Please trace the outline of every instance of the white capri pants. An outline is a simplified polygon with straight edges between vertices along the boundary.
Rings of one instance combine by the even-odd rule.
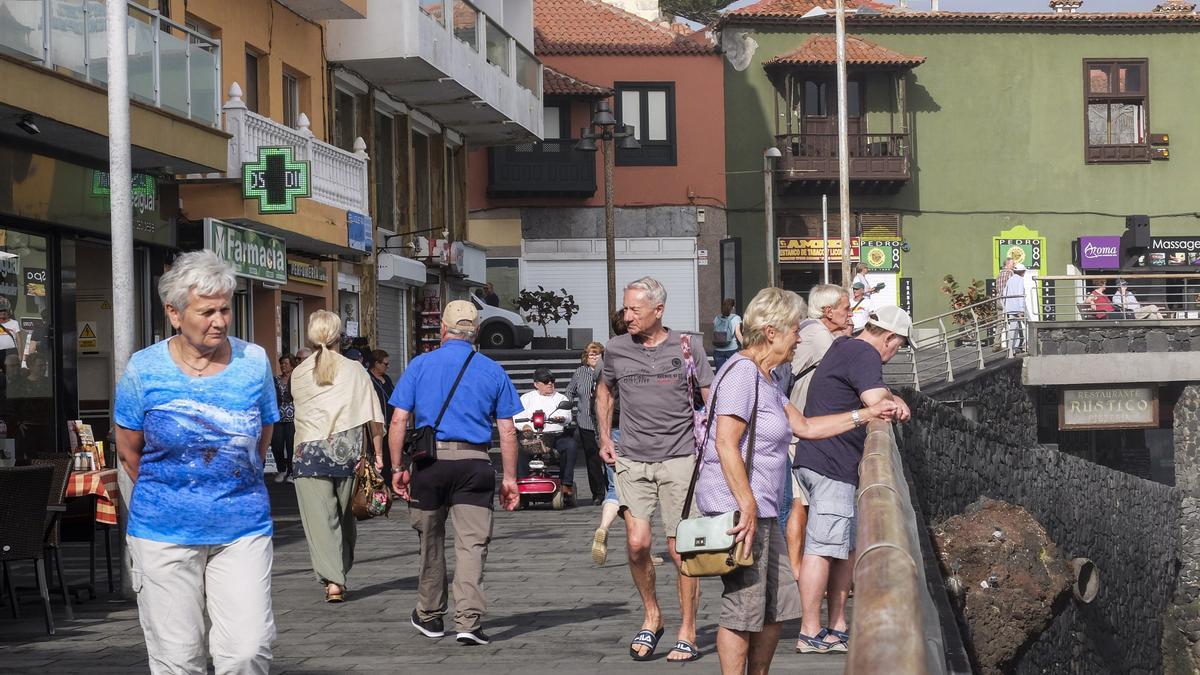
[[[229,544],[195,546],[165,543],[129,536],[127,541],[132,560],[131,582],[138,597],[139,617],[145,638],[151,673],[177,675],[206,674],[206,655],[204,635],[206,609],[212,625],[208,645],[216,674],[268,674],[272,658],[271,644],[276,636],[271,597],[272,539],[266,534],[240,538]]]

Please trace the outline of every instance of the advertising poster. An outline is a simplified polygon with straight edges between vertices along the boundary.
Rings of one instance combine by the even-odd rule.
[[[1011,257],[1017,262],[1023,264],[1026,268],[1035,272],[1039,275],[1046,275],[1046,261],[1044,255],[1046,248],[1046,240],[1037,231],[1031,230],[1022,224],[1010,230],[1003,231],[997,236],[992,238],[993,277],[997,276],[1006,259]]]

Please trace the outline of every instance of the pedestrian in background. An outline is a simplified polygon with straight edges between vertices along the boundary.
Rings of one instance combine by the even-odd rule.
[[[295,406],[296,445],[293,464],[299,509],[314,571],[318,580],[325,586],[325,602],[341,602],[345,598],[347,577],[353,566],[356,540],[356,521],[352,508],[356,469],[360,461],[374,462],[377,469],[382,469],[383,414],[369,375],[358,364],[339,354],[341,321],[336,314],[319,309],[308,318],[307,338],[316,350],[315,357],[302,362],[292,373],[292,390]]]
[[[620,513],[620,502],[617,494],[613,464],[601,457],[605,464],[606,483],[607,487],[602,506],[601,519],[592,539],[591,552],[592,560],[598,566],[603,566],[607,559],[607,540],[609,530]],[[611,411],[610,434],[616,446],[620,445],[620,401],[615,390],[609,390],[613,395]],[[627,331],[623,309],[618,309],[610,317],[610,328],[613,336],[625,335]],[[593,421],[597,420],[595,393],[600,380],[600,374],[603,370],[603,356],[596,364],[596,376],[593,381],[592,398],[592,409]],[[597,422],[597,439],[599,435]]]
[[[1004,291],[1004,308],[1007,319],[1007,329],[1009,345],[1013,352],[1020,352],[1025,350],[1024,321],[1027,316],[1026,295],[1024,277],[1026,269],[1022,263],[1013,263],[1013,274],[1006,283]]]
[[[287,480],[294,480],[291,465],[294,449],[294,417],[295,409],[291,391],[290,377],[294,367],[300,362],[297,358],[287,353],[278,358],[279,374],[274,379],[280,418],[273,431],[271,446],[276,468],[275,483],[281,483]]]
[[[862,330],[865,326],[874,308],[874,302],[867,296],[865,285],[859,281],[855,281],[851,287],[851,296],[849,300],[851,314],[852,332],[856,333]]]
[[[875,409],[879,404],[894,406],[894,419],[907,420],[910,412],[902,399],[892,394],[883,381],[882,368],[907,342],[912,322],[907,312],[895,306],[882,306],[872,315],[865,329],[856,338],[839,337],[832,343],[815,372],[808,391],[804,414],[808,418],[849,413],[853,429],[821,441],[802,438],[797,444],[793,470],[810,503],[800,581],[803,614],[797,650],[805,654],[847,650],[849,637],[845,606],[852,583],[856,529],[855,494],[858,483],[858,470],[867,434],[868,417],[859,410],[860,406]],[[829,626],[822,627],[820,617],[821,603],[827,594]]]
[[[721,313],[714,318],[713,324],[714,370],[719,371],[722,366],[741,346],[742,336],[741,330],[742,318],[734,312],[735,304],[733,298],[725,298],[722,303]]]
[[[592,505],[599,505],[603,503],[607,490],[607,481],[605,464],[599,455],[599,445],[595,427],[593,396],[598,371],[597,366],[601,359],[604,349],[603,343],[590,342],[584,349],[581,355],[581,364],[574,372],[565,393],[568,399],[577,403],[575,414],[578,444],[584,456]]]
[[[507,511],[517,508],[520,498],[516,482],[517,451],[516,430],[513,418],[523,410],[515,388],[500,364],[473,349],[479,328],[479,314],[472,301],[449,301],[442,312],[440,329],[441,347],[414,358],[403,374],[390,401],[394,408],[388,441],[394,467],[404,467],[393,473],[393,487],[400,497],[409,501],[410,521],[420,538],[420,566],[416,605],[409,621],[423,635],[436,639],[445,635],[443,615],[447,612],[447,577],[445,555],[445,524],[448,516],[453,523],[455,540],[455,620],[458,642],[467,645],[486,645],[491,641],[481,627],[486,603],[480,584],[491,538],[496,476],[488,452],[494,422],[499,430],[502,463],[501,504]],[[410,467],[402,465],[402,454],[410,420],[417,429],[428,427],[436,434],[436,459],[415,463]]]
[[[483,289],[483,297],[484,303],[490,306],[496,307],[500,307],[500,300],[494,289],[492,282],[485,282]]]
[[[860,262],[856,266],[856,273],[851,283],[861,283],[864,290],[864,295],[869,298],[875,294],[874,286],[870,283],[867,275],[868,269],[866,265]]]
[[[723,592],[717,644],[723,673],[767,673],[778,642],[781,622],[800,617],[801,606],[799,588],[792,580],[787,548],[778,520],[781,490],[790,468],[788,448],[793,438],[822,439],[850,431],[858,425],[891,414],[895,405],[881,401],[862,411],[857,403],[837,414],[807,418],[791,405],[786,394],[788,369],[775,370],[792,359],[799,336],[799,323],[807,309],[803,300],[793,292],[773,287],[761,290],[747,307],[744,326],[745,346],[718,375],[711,398],[713,427],[707,431],[695,489],[697,510],[708,516],[737,511],[741,515],[733,530],[745,553],[752,553],[754,563],[722,576]]]
[[[536,412],[544,414],[543,443],[558,453],[560,487],[565,505],[570,508],[575,505],[576,497],[574,476],[578,453],[578,448],[575,435],[565,433],[565,425],[570,424],[573,417],[572,410],[558,408],[560,404],[569,400],[567,396],[557,391],[555,377],[548,368],[540,367],[533,372],[534,390],[521,395],[522,410],[519,416],[526,420],[532,420]],[[519,450],[520,455],[518,473],[519,477],[527,477],[529,473],[529,458],[525,450]],[[523,423],[519,431],[526,432],[533,430],[531,423]]]
[[[387,371],[390,365],[390,358],[389,353],[381,349],[370,351],[368,358],[368,371],[383,413],[384,445],[382,475],[389,486],[392,469],[390,454],[387,450],[387,435],[394,408],[389,402],[394,391],[395,386]]]
[[[131,585],[138,598],[138,611],[152,673],[204,674],[209,653],[216,673],[268,673],[272,659],[271,643],[276,635],[271,599],[273,550],[270,505],[262,471],[278,412],[272,370],[264,349],[228,335],[232,297],[238,283],[232,266],[209,250],[181,253],[160,280],[158,290],[166,315],[178,334],[133,354],[117,387],[114,414],[118,455],[134,485],[129,501],[127,544],[131,559]],[[211,627],[206,644],[206,610]]]
[[[651,558],[653,512],[660,508],[669,551],[678,571],[680,559],[675,547],[675,534],[687,494],[697,442],[695,432],[694,389],[706,399],[713,375],[701,345],[662,325],[667,292],[659,281],[646,276],[626,286],[623,297],[628,334],[612,338],[606,348],[603,372],[597,390],[597,416],[601,439],[601,452],[606,462],[615,463],[617,490],[625,517],[630,570],[646,610],[642,627],[629,646],[632,659],[642,661],[651,658],[665,629],[655,590],[656,577]],[[668,661],[692,661],[700,656],[695,644],[699,588],[697,579],[679,575],[677,583],[682,618],[676,642],[667,657]],[[622,402],[622,438],[619,455],[611,431],[612,390],[616,389]]]

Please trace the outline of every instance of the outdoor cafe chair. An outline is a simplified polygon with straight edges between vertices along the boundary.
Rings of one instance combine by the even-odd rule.
[[[63,570],[61,550],[61,521],[63,512],[48,512],[46,518],[45,547],[47,552],[46,567],[46,574],[49,579],[52,575],[48,566],[52,558],[64,601],[67,620],[74,619],[69,589]],[[32,466],[52,466],[54,470],[49,496],[49,504],[66,507],[66,492],[74,459],[70,453],[45,453],[36,455],[31,461]]]
[[[44,564],[46,516],[48,509],[62,509],[46,503],[55,470],[50,466],[0,467],[0,512],[6,515],[0,519],[0,561],[14,618],[20,618],[20,608],[10,563],[28,560],[33,561],[39,594],[43,605],[47,634],[54,635],[55,631]]]

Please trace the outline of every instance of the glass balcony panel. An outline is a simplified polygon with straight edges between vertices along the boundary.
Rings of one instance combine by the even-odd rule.
[[[500,68],[505,75],[509,75],[508,46],[508,35],[495,23],[488,18],[486,26],[486,54],[488,62]]]
[[[445,0],[419,0],[419,6],[421,11],[433,18],[439,25],[444,25],[444,4]]]
[[[85,36],[89,58],[88,71],[88,76],[91,81],[103,85],[107,85],[107,47],[106,24],[106,7],[104,2],[89,0],[86,4],[87,14]]]
[[[41,0],[0,0],[0,17],[9,17],[0,24],[0,50],[14,52],[39,62],[43,59],[44,28],[46,24],[45,8]]]
[[[192,42],[190,54],[191,88],[191,118],[202,123],[212,125],[217,122],[217,108],[216,104],[218,91],[217,70],[217,48],[213,45],[197,42]]]
[[[539,96],[538,85],[540,65],[536,58],[525,49],[518,45],[516,55],[516,75],[518,84],[534,94]]]
[[[160,31],[158,35],[159,43],[159,58],[160,106],[185,117],[189,114],[188,97],[188,42],[167,32]]]
[[[84,0],[51,0],[50,7],[51,18],[50,55],[51,62],[57,71],[71,74],[82,78],[86,76],[84,45],[85,24],[84,17]]]
[[[156,32],[152,25],[152,20],[150,15],[135,10],[130,6],[131,12],[127,19],[128,67],[128,83],[131,97],[151,104],[155,104],[155,83],[154,70],[155,42]]]
[[[454,0],[453,31],[457,39],[470,45],[475,52],[479,51],[476,29],[479,11],[467,2],[460,0]]]

